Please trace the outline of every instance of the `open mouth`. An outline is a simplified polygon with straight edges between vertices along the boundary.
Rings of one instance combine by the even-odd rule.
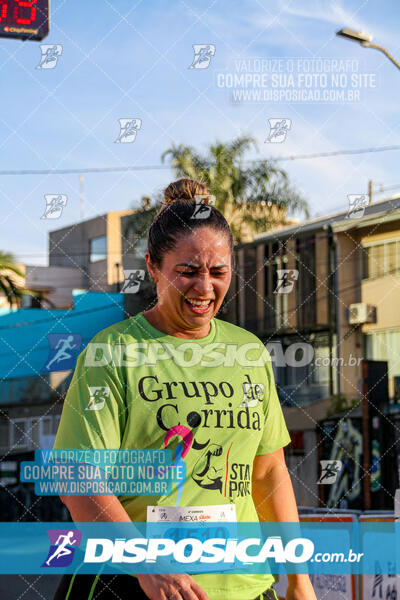
[[[210,309],[214,302],[214,300],[210,299],[211,300],[200,301],[198,300],[185,298],[185,302],[190,308],[194,313],[201,314],[205,313]]]

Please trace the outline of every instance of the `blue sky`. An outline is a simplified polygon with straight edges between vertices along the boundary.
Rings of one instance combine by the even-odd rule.
[[[197,1],[51,0],[51,33],[42,43],[61,44],[64,49],[55,69],[39,70],[40,43],[0,39],[0,122],[1,170],[73,168],[160,164],[160,156],[172,142],[190,144],[201,150],[217,139],[225,142],[243,133],[257,138],[259,150],[247,158],[263,158],[400,144],[398,100],[400,93],[400,73],[382,53],[336,37],[335,31],[344,26],[373,34],[375,43],[382,44],[399,60],[399,12],[395,1],[263,0]],[[349,59],[357,61],[359,73],[374,74],[375,88],[361,89],[359,102],[232,102],[229,91],[216,86],[218,73],[234,73],[239,60],[268,59]],[[62,175],[0,176],[0,249],[13,252],[19,262],[47,265],[47,232],[80,220],[79,174]],[[399,151],[282,162],[293,183],[310,203],[312,215],[347,209],[347,194],[366,192],[368,179],[385,186],[400,184]],[[85,218],[138,204],[142,195],[156,193],[171,181],[172,171],[163,170],[85,175]],[[266,144],[268,118],[291,118],[291,128],[284,143]],[[69,200],[59,220],[43,220],[44,194],[66,194]],[[114,144],[119,132],[118,118],[141,118],[142,126],[134,143]],[[216,49],[208,69],[189,69],[193,56],[192,44],[214,44]]]

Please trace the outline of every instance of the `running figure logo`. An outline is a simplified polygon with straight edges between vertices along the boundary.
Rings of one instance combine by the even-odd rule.
[[[54,45],[44,44],[40,46],[41,50],[41,58],[39,63],[36,68],[39,69],[52,69],[56,67],[58,60],[62,53],[63,46],[58,44]]]
[[[77,334],[48,334],[47,337],[49,342],[50,348],[48,359],[43,371],[59,371],[74,369],[75,360],[80,351],[82,340],[81,335]]]
[[[205,219],[209,217],[211,210],[211,205],[215,205],[215,196],[205,194],[207,195],[195,195],[195,206],[194,211],[191,217],[193,219]],[[208,199],[207,204],[204,200]]]
[[[192,45],[194,53],[194,57],[189,69],[205,69],[209,67],[212,58],[215,54],[216,48],[214,44],[196,44]]]
[[[82,535],[81,531],[78,530],[58,529],[48,530],[47,532],[50,542],[50,546],[46,561],[40,566],[45,567],[65,567],[70,565],[73,559],[75,548],[80,546]]]
[[[299,271],[295,269],[277,269],[277,274],[278,280],[277,285],[273,293],[289,293],[293,290],[294,282],[298,279]]]
[[[270,131],[265,143],[282,143],[286,139],[288,131],[291,129],[291,119],[284,118],[276,119],[278,118],[268,119]]]
[[[223,494],[223,479],[225,471],[224,467],[225,459],[222,455],[223,451],[222,445],[214,444],[210,444],[210,445],[196,463],[194,469],[192,476],[193,480],[201,487],[205,489],[218,490]]]
[[[320,484],[333,484],[335,483],[340,472],[342,468],[342,462],[339,460],[320,460],[321,468],[321,474],[319,479],[317,483]]]
[[[119,118],[120,132],[118,137],[115,141],[115,143],[131,143],[135,141],[138,129],[141,129],[142,121],[140,118]]]
[[[243,399],[239,407],[242,408],[253,408],[257,406],[258,402],[262,402],[264,397],[264,385],[261,383],[256,383],[254,384],[246,382],[242,383],[243,393]]]
[[[110,398],[110,388],[107,386],[96,386],[94,387],[89,387],[90,399],[88,405],[85,410],[96,410],[94,411],[100,410],[104,407],[106,399]]]
[[[63,209],[67,203],[67,196],[63,194],[48,194],[44,195],[46,203],[46,207],[41,219],[57,219],[61,216]]]
[[[125,280],[120,293],[138,293],[141,283],[144,279],[145,275],[145,271],[141,269],[137,270],[124,270],[124,276]]]
[[[364,194],[349,194],[348,196],[349,204],[349,208],[347,218],[362,218],[364,214],[366,206],[368,206],[369,200],[368,196]]]

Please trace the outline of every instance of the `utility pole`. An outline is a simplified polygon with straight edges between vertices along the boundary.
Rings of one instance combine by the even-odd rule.
[[[116,273],[117,271],[116,286],[116,291],[119,293],[121,290],[120,273],[120,269],[121,265],[118,261],[116,264],[115,262]]]
[[[80,218],[83,219],[84,219],[84,175],[80,175],[79,177],[80,187]]]
[[[372,180],[369,180],[368,183],[368,189],[369,205],[373,204],[372,203],[373,188],[373,184]]]

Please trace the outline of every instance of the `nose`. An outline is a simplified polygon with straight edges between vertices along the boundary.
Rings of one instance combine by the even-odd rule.
[[[210,277],[208,273],[204,274],[199,273],[194,284],[193,288],[198,294],[202,296],[206,296],[211,293],[213,293],[213,286]]]

